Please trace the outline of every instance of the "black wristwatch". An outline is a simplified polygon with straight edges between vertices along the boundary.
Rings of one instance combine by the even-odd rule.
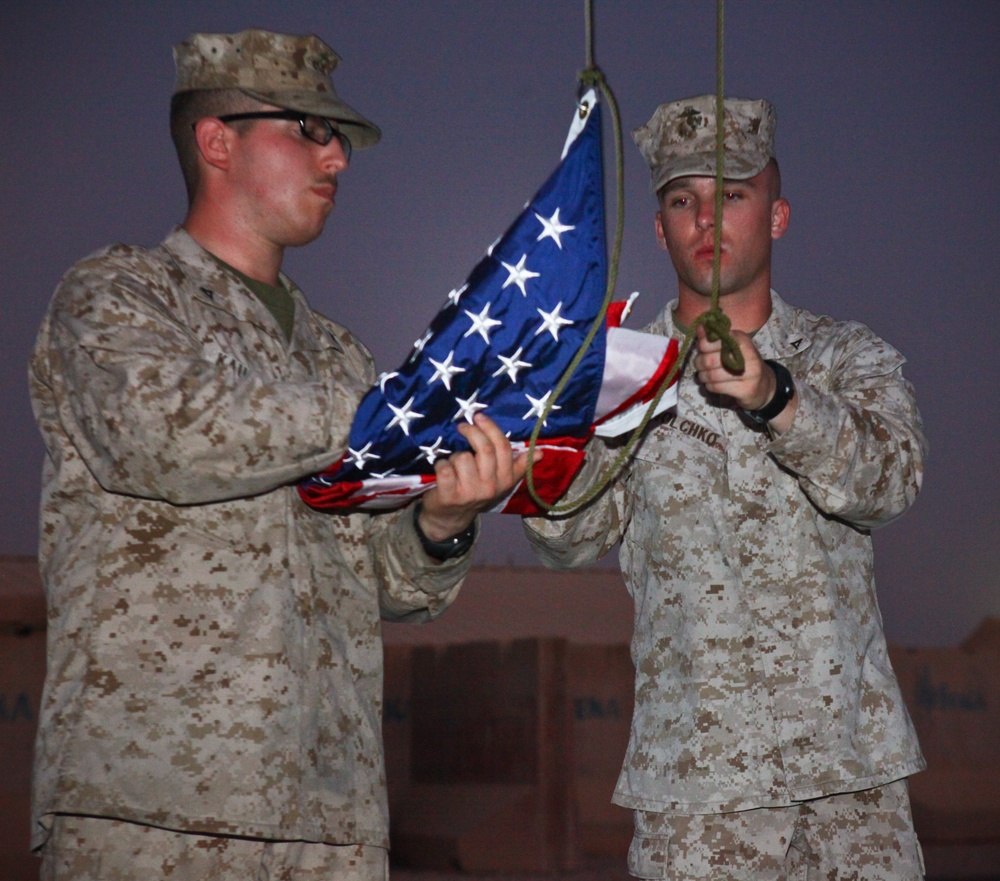
[[[418,499],[413,508],[413,523],[415,531],[423,549],[427,555],[442,562],[466,554],[474,544],[477,532],[477,519],[473,521],[467,528],[458,534],[441,541],[434,541],[427,537],[421,528],[419,522],[419,516],[422,509],[422,500]]]
[[[785,366],[775,360],[765,360],[764,363],[772,369],[776,378],[776,390],[771,400],[762,408],[755,410],[748,410],[744,411],[751,420],[760,425],[765,425],[780,414],[786,407],[796,392],[791,374]]]

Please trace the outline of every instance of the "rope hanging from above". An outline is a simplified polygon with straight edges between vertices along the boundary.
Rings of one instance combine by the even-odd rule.
[[[724,162],[725,158],[724,139],[725,132],[724,121],[724,0],[717,0],[716,63],[716,169],[714,213],[713,273],[710,309],[696,319],[691,332],[700,324],[704,326],[709,341],[722,341],[721,362],[730,373],[742,373],[745,366],[743,355],[730,332],[731,326],[730,321],[718,304],[720,292],[722,219],[724,186]]]
[[[698,326],[704,326],[708,340],[722,342],[721,362],[731,373],[741,373],[745,366],[742,353],[731,333],[731,322],[719,306],[721,263],[721,243],[724,179],[724,85],[723,80],[724,0],[717,0],[716,59],[716,170],[712,288],[710,307],[692,322],[683,339],[675,363],[661,383],[644,416],[610,466],[581,496],[569,503],[551,505],[539,497],[535,488],[533,471],[534,451],[541,431],[550,412],[603,324],[616,287],[624,222],[624,180],[620,118],[616,100],[603,74],[594,62],[592,0],[585,0],[586,55],[587,67],[578,74],[583,87],[598,87],[607,100],[613,123],[613,136],[616,149],[616,225],[609,268],[607,289],[600,310],[579,350],[561,378],[538,418],[531,435],[528,449],[529,463],[526,475],[526,486],[533,503],[548,514],[566,515],[582,509],[608,486],[631,455],[663,396],[686,361],[691,346],[695,340]]]

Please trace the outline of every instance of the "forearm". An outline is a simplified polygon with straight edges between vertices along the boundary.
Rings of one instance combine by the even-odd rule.
[[[369,536],[377,566],[380,610],[383,618],[391,621],[423,622],[432,620],[442,614],[455,598],[471,566],[471,551],[451,560],[441,561],[430,557],[422,548],[413,525],[413,512],[411,506],[403,510],[373,517]]]
[[[901,515],[916,499],[922,482],[927,443],[911,387],[898,369],[883,377],[872,377],[845,390],[822,392],[803,380],[796,383],[796,411],[786,430],[774,437],[769,449],[779,463],[794,473],[805,491],[821,511],[865,528],[882,525]]]
[[[535,516],[522,518],[525,536],[543,564],[551,568],[575,568],[592,564],[602,557],[621,539],[627,519],[626,509],[627,501],[623,478],[620,474],[607,488],[578,512],[569,515]],[[611,467],[614,457],[601,440],[595,439],[588,444],[585,464],[559,505],[571,505],[593,486]]]

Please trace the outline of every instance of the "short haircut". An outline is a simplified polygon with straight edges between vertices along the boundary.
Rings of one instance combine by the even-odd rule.
[[[777,201],[781,196],[781,174],[779,165],[777,159],[772,157],[769,161],[768,166],[772,168],[774,173],[771,180],[770,198],[772,202]]]
[[[220,116],[235,113],[250,112],[268,106],[237,89],[196,90],[177,93],[172,97],[170,112],[170,127],[171,135],[178,157],[187,192],[189,206],[193,201],[200,183],[198,158],[199,154],[193,126],[202,118]],[[235,125],[251,125],[247,122]]]

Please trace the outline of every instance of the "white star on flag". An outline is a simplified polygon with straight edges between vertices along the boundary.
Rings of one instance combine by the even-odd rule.
[[[443,362],[439,362],[430,357],[429,361],[436,368],[429,380],[430,383],[440,380],[448,390],[451,390],[451,381],[453,376],[465,372],[466,368],[459,367],[453,364],[455,354],[453,351],[448,353],[447,357]]]
[[[528,412],[522,418],[525,420],[532,420],[541,418],[544,412],[552,393],[550,389],[541,399],[536,399],[529,395],[525,395],[532,405]],[[550,409],[550,413],[563,409],[558,405],[553,405]],[[543,423],[543,428],[547,423],[547,418]]]
[[[432,465],[439,458],[449,455],[451,451],[443,448],[443,438],[438,437],[431,445],[420,445],[419,448],[427,462]]]
[[[409,400],[401,407],[397,407],[390,403],[388,405],[390,409],[395,415],[388,423],[387,428],[391,428],[397,425],[399,425],[405,435],[409,436],[410,423],[418,419],[423,418],[424,414],[417,412],[412,409],[414,402],[414,397],[411,396]]]
[[[513,266],[507,263],[502,264],[510,274],[506,282],[503,283],[502,290],[515,283],[520,289],[522,296],[527,296],[525,282],[531,279],[540,277],[540,273],[530,271],[524,266],[528,255],[524,254],[516,266]]]
[[[488,346],[490,342],[489,333],[491,329],[502,325],[501,321],[489,318],[489,312],[491,304],[487,303],[483,308],[480,313],[476,314],[466,309],[465,313],[472,321],[472,326],[465,332],[464,337],[468,337],[475,333],[479,333]]]
[[[491,375],[495,377],[502,375],[507,375],[513,383],[517,383],[517,375],[520,370],[533,367],[531,363],[519,360],[523,353],[523,347],[518,347],[517,351],[511,356],[498,355],[498,358],[501,362],[503,366]]]
[[[554,340],[558,341],[560,327],[574,325],[573,321],[562,318],[559,314],[563,305],[560,301],[552,311],[548,313],[541,309],[537,309],[538,313],[542,315],[543,319],[542,323],[535,332],[536,336],[547,331],[551,334]]]
[[[415,354],[422,352],[432,337],[432,333],[429,329],[422,337],[415,341],[413,345]]]
[[[384,372],[378,376],[378,384],[380,389],[384,394],[385,390],[385,384],[390,380],[399,376],[398,372],[392,371],[394,372]]]
[[[359,450],[349,448],[347,454],[347,460],[353,465],[359,468],[363,468],[368,461],[379,460],[379,456],[370,452],[372,445],[371,441]]]
[[[543,226],[543,230],[538,236],[537,241],[540,241],[546,237],[551,237],[559,248],[562,249],[561,234],[575,229],[574,225],[564,225],[560,223],[559,216],[559,208],[558,207],[550,218],[546,218],[536,213],[535,216],[540,221]]]
[[[459,406],[459,411],[452,421],[457,421],[462,418],[471,423],[476,412],[487,409],[487,405],[477,401],[479,390],[476,390],[468,399],[456,398],[456,402]]]

